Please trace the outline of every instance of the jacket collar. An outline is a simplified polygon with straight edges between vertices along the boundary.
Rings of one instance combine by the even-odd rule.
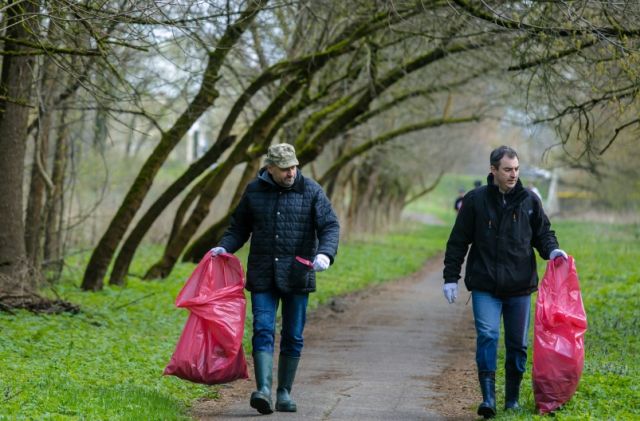
[[[288,188],[283,187],[279,185],[273,180],[271,176],[268,172],[266,166],[260,169],[258,173],[258,179],[263,183],[267,183],[261,185],[280,191],[286,191],[290,190],[295,191],[299,193],[303,193],[304,191],[305,178],[302,174],[299,168],[297,169],[296,178],[292,187]]]
[[[516,200],[518,198],[526,196],[526,192],[519,177],[515,186],[511,190],[504,194],[505,200],[509,202]],[[490,173],[487,177],[487,187],[489,192],[494,195],[499,196],[503,194],[500,191],[498,186],[494,182],[494,176]]]

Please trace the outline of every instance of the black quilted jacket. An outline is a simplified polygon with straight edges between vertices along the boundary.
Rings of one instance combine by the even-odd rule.
[[[461,266],[471,245],[467,260],[465,275],[465,284],[468,290],[479,290],[489,292],[499,296],[509,296],[529,294],[537,289],[538,280],[535,255],[533,248],[537,249],[541,257],[548,260],[550,252],[559,246],[554,232],[538,198],[531,192],[523,187],[519,179],[514,189],[506,194],[500,193],[490,173],[488,180],[488,185],[477,188],[466,194],[463,200],[463,204],[449,238],[446,250],[444,276],[445,282],[456,282],[460,277]]]
[[[303,293],[316,291],[315,272],[296,260],[296,255],[312,262],[316,254],[321,253],[327,255],[333,263],[337,251],[339,238],[339,223],[329,200],[318,183],[303,176],[299,170],[294,185],[290,188],[282,188],[272,180],[266,169],[262,167],[257,178],[250,182],[233,214],[231,222],[219,245],[231,253],[237,252],[251,236],[250,248],[247,267],[247,278],[246,287],[249,291],[258,292],[268,291],[274,288],[286,293]]]

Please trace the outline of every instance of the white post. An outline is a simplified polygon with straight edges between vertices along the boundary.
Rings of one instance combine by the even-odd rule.
[[[558,194],[558,181],[559,175],[557,169],[553,169],[549,188],[548,193],[544,207],[547,214],[550,215],[556,214],[560,211],[559,207]]]

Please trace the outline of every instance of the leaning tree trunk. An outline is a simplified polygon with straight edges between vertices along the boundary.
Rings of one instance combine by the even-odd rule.
[[[163,133],[161,140],[143,166],[113,219],[94,251],[85,272],[82,284],[83,290],[100,290],[103,286],[103,279],[115,251],[148,192],[155,176],[170,153],[190,128],[207,109],[213,105],[220,94],[215,88],[224,59],[260,10],[265,7],[268,0],[250,2],[247,8],[232,25],[228,26],[215,51],[210,55],[199,91],[189,105],[170,130]]]
[[[298,74],[288,83],[282,87],[278,95],[269,105],[256,120],[235,147],[226,160],[215,169],[216,172],[204,188],[197,203],[188,220],[180,229],[178,233],[167,246],[161,259],[152,266],[144,276],[144,279],[163,278],[168,276],[178,259],[204,219],[208,215],[210,203],[216,196],[225,180],[234,168],[243,162],[247,162],[253,158],[247,152],[249,148],[261,150],[266,148],[271,141],[270,136],[274,135],[273,127],[277,125],[279,121],[278,117],[282,114],[282,110],[308,80],[306,74]]]
[[[255,176],[260,167],[261,162],[259,157],[248,163],[238,184],[237,188],[226,215],[208,229],[200,236],[188,247],[183,256],[183,261],[198,262],[206,252],[214,246],[218,244],[230,222],[232,214],[238,204],[247,185]]]
[[[5,34],[4,51],[17,53],[4,55],[2,62],[2,70],[0,82],[0,171],[2,178],[0,185],[0,268],[0,290],[10,294],[20,290],[34,291],[37,285],[35,278],[29,274],[25,248],[23,212],[23,183],[26,139],[34,62],[33,56],[22,55],[21,52],[30,48],[22,46],[34,42],[35,32],[29,25],[37,14],[39,2],[29,0],[11,2],[3,10],[7,30]],[[25,44],[13,41],[20,40]]]
[[[178,258],[209,212],[210,203],[220,190],[224,182],[235,166],[247,160],[246,151],[254,139],[251,135],[245,135],[242,141],[236,146],[229,156],[220,166],[215,169],[215,174],[208,180],[201,193],[193,211],[188,220],[179,230],[166,247],[162,258],[149,269],[144,276],[144,279],[165,278],[170,273]]]
[[[223,142],[217,143],[202,157],[190,166],[186,172],[177,180],[170,185],[145,213],[128,236],[118,254],[110,275],[110,284],[119,285],[124,284],[124,279],[128,272],[131,263],[137,249],[148,230],[157,219],[165,208],[181,193],[187,188],[192,181],[211,165],[234,140],[234,136],[228,136]],[[193,199],[197,198],[196,192],[199,192],[210,175],[207,175],[193,187],[190,193],[195,196]],[[193,201],[189,201],[188,207]]]

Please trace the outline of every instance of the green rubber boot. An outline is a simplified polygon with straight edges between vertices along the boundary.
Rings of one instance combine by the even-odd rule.
[[[273,411],[271,398],[272,380],[273,358],[273,354],[268,352],[258,351],[253,354],[254,362],[254,370],[257,388],[258,389],[251,394],[250,402],[250,406],[255,409],[261,414],[271,414]]]
[[[300,357],[291,357],[280,354],[278,366],[278,382],[276,406],[276,410],[282,412],[296,412],[297,408],[296,403],[292,400],[290,395]]]
[[[518,403],[520,390],[520,386],[522,378],[522,373],[518,372],[513,372],[507,371],[505,377],[505,409],[519,411],[520,407]]]
[[[478,409],[477,414],[482,416],[486,419],[495,417],[496,413],[495,390],[495,372],[487,372],[479,372],[479,380],[483,398],[483,400]]]

